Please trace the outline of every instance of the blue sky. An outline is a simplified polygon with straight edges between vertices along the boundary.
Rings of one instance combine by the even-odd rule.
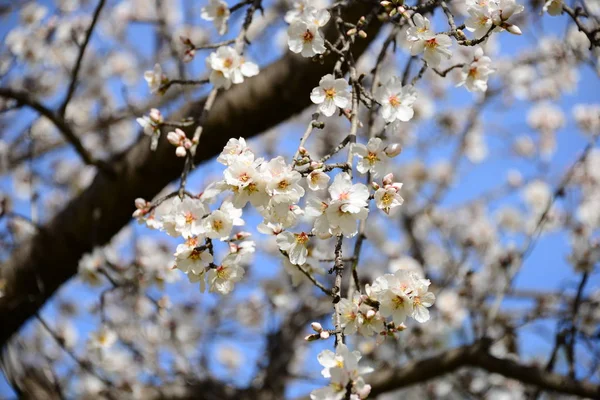
[[[516,286],[521,288],[550,290],[571,287],[576,283],[572,268],[565,260],[569,250],[566,234],[553,233],[544,236],[527,259],[516,280]],[[527,176],[534,172],[534,166],[517,158],[506,156],[506,144],[501,145],[498,140],[487,138],[490,156],[483,165],[474,165],[464,160],[460,167],[463,173],[458,184],[445,199],[444,205],[449,206],[459,204],[501,184],[508,169],[515,168]],[[557,151],[552,160],[550,167],[551,184],[556,184],[562,175],[577,157],[587,143],[586,138],[577,132],[570,110],[577,103],[599,102],[600,84],[596,73],[586,66],[580,69],[579,89],[573,94],[568,94],[553,103],[559,106],[567,117],[567,124],[557,134]],[[483,120],[492,124],[501,124],[508,129],[527,133],[531,132],[525,121],[531,103],[519,101],[508,111],[501,109],[494,103],[484,111]],[[504,33],[500,35],[501,54],[515,54],[535,42],[536,38],[526,27],[521,38]],[[245,346],[237,344],[249,362],[235,379],[236,384],[247,383],[255,371],[254,359],[260,354],[260,346]],[[531,354],[546,354],[553,343],[541,340],[533,333],[525,331],[520,340]],[[150,56],[153,44],[145,39],[150,36],[150,27],[137,25],[127,33],[132,42],[139,43],[142,51]],[[453,107],[470,104],[474,98],[462,88],[452,89],[446,101],[438,103],[437,110],[450,103]],[[78,283],[70,283],[61,293],[68,297],[76,297],[87,303],[97,301],[97,292],[91,294]],[[565,19],[543,17],[541,25],[544,32],[563,37]],[[279,262],[269,257],[255,259],[258,276],[271,276],[279,267]],[[280,55],[279,51],[251,47],[250,57],[264,66]],[[220,166],[211,163],[201,167],[190,182],[190,187],[199,187],[205,174],[220,170]],[[25,111],[22,118],[9,129],[8,137],[13,136],[29,123],[35,114]],[[72,151],[62,151],[41,160],[36,168],[42,169],[50,164],[53,159],[73,156]],[[82,335],[94,328],[96,319],[89,317],[77,322]],[[492,204],[491,211],[504,204],[518,204],[519,196],[511,196]],[[15,24],[16,18],[12,16],[0,24],[0,36],[4,36],[7,30]],[[132,89],[133,95],[142,98],[150,95],[142,82],[141,83]],[[13,394],[5,382],[0,377],[0,397],[10,398]],[[0,190],[10,193],[13,189],[9,178],[3,176],[0,180]],[[431,154],[431,159],[435,160],[447,156],[449,149],[442,146]],[[180,294],[175,290],[168,290],[175,300],[184,296],[202,296],[190,290]],[[16,211],[29,214],[28,201],[19,201],[15,203]],[[597,274],[590,279],[587,292],[599,287],[600,279]],[[416,157],[416,153],[408,149],[400,158],[400,164]],[[289,140],[280,149],[291,155],[295,149],[290,147],[297,140]],[[197,75],[204,65],[200,55],[191,71]],[[298,385],[290,392],[290,396],[305,392],[309,386]],[[290,139],[299,137],[300,131],[286,129],[283,133]],[[43,311],[43,316],[52,317],[55,313],[50,303]],[[225,376],[226,371],[214,361],[215,374]],[[122,87],[119,82],[110,82],[116,92]],[[445,29],[440,20],[435,18],[437,30]],[[135,227],[140,234],[149,234],[147,229]],[[515,302],[507,302],[506,307],[520,306]],[[235,295],[244,296],[249,292],[243,292]],[[93,43],[101,44],[95,37]],[[214,302],[214,298],[209,297],[209,303]],[[150,61],[147,69],[153,68]],[[552,333],[553,324],[548,324]]]

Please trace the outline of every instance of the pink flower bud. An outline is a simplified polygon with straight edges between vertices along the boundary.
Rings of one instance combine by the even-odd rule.
[[[362,399],[364,399],[368,397],[371,391],[371,385],[366,384],[359,389],[357,391],[358,396]]]
[[[403,183],[396,182],[391,185],[397,192],[402,188],[403,184]]]
[[[182,146],[178,146],[176,149],[176,156],[179,157],[185,157],[187,153],[186,149]]]
[[[311,324],[311,328],[316,332],[320,332],[319,333],[323,331],[323,329],[320,323],[316,322],[312,322]]]
[[[387,156],[391,158],[398,156],[401,153],[402,149],[401,145],[397,143],[393,143],[385,147],[384,151]]]
[[[372,183],[371,181],[371,185],[374,190],[378,190],[380,187],[380,185],[373,181]]]
[[[175,132],[172,131],[167,134],[167,140],[173,145],[178,146],[180,143],[180,139],[179,135]]]
[[[383,177],[383,181],[382,181],[384,186],[390,185],[393,184],[393,173],[389,173]]]
[[[147,204],[146,200],[142,198],[136,198],[135,200],[135,204],[136,208],[141,209],[146,208]]]
[[[152,109],[151,110],[149,116],[151,120],[155,123],[161,123],[163,122],[163,118],[159,110],[154,108]]]
[[[192,141],[186,138],[183,141],[183,147],[184,145],[185,149],[189,149],[188,150],[192,147]]]
[[[241,240],[247,238],[251,236],[251,234],[250,232],[242,231],[243,232],[239,232],[235,235],[235,239],[237,240]]]
[[[146,212],[142,209],[136,209],[132,215],[133,218],[138,218],[142,217],[145,213]]]

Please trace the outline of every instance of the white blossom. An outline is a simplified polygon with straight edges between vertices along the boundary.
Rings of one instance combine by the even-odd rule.
[[[457,86],[461,86],[464,85],[467,90],[473,92],[485,92],[487,89],[487,82],[490,74],[491,74],[495,71],[490,68],[491,60],[489,57],[485,56],[481,47],[475,49],[473,61],[469,64],[465,64],[461,72],[461,80]]]
[[[209,4],[201,9],[201,18],[208,21],[212,21],[219,34],[220,35],[224,35],[227,31],[227,23],[230,16],[230,12],[226,2],[221,0],[209,0]]]
[[[379,87],[375,91],[375,99],[382,105],[381,110],[381,114],[385,121],[389,123],[397,120],[405,122],[410,120],[414,116],[413,105],[417,97],[416,91],[413,86],[402,86],[401,79],[394,77],[385,84]]]
[[[213,261],[213,257],[207,249],[202,249],[198,239],[194,237],[186,240],[186,242],[178,245],[175,254],[175,264],[178,269],[186,273],[191,273],[195,275],[201,275],[205,270]]]
[[[259,70],[257,65],[244,59],[244,57],[240,56],[234,48],[227,46],[221,46],[207,57],[206,62],[211,71],[209,79],[215,88],[220,88],[229,89],[232,84],[239,84],[243,82],[245,77],[251,77],[258,74]]]
[[[322,169],[315,169],[309,173],[309,174],[306,178],[308,185],[309,189],[315,191],[326,189],[331,178],[325,173],[324,173]]]
[[[378,178],[384,174],[385,162],[388,157],[385,151],[385,147],[382,140],[379,138],[371,138],[366,146],[358,143],[352,145],[352,152],[361,159],[359,160],[357,166],[357,170],[363,174],[370,172],[374,178]]]
[[[155,64],[155,65],[153,70],[149,70],[144,72],[144,77],[149,87],[152,94],[158,93],[160,87],[168,81],[166,76],[163,72],[161,67],[159,63]]]
[[[214,268],[210,268],[207,273],[207,282],[209,285],[209,292],[217,292],[224,295],[229,293],[233,290],[235,283],[239,282],[243,277],[245,272],[243,268],[239,265],[239,261],[237,255],[228,255],[223,259],[222,264]]]
[[[337,107],[343,110],[347,108],[351,101],[351,95],[348,91],[349,86],[346,80],[342,78],[335,79],[335,77],[331,74],[327,74],[320,79],[319,86],[312,90],[310,97],[312,102],[319,105],[318,110],[324,115],[328,117],[332,116],[335,112]]]
[[[308,235],[304,232],[298,233],[293,233],[285,231],[277,235],[276,239],[279,249],[286,252],[291,263],[295,265],[302,265],[306,263],[308,254],[307,243],[309,239]]]
[[[324,43],[325,43],[320,28],[326,25],[330,18],[329,12],[325,9],[319,10],[309,7],[297,18],[293,21],[288,29],[288,44],[290,51],[300,54],[305,57],[311,57],[315,55],[324,53],[326,49]]]

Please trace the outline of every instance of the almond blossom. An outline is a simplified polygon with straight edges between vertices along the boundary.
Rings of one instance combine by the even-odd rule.
[[[389,215],[395,208],[401,206],[404,201],[399,192],[402,187],[402,183],[392,183],[386,184],[384,179],[384,186],[379,188],[375,191],[374,198],[376,206],[387,214]]]
[[[430,38],[414,41],[411,46],[411,55],[414,56],[423,53],[423,58],[429,66],[435,68],[439,66],[443,58],[447,60],[451,58],[452,52],[448,49],[452,46],[452,42],[449,36],[444,34],[439,34]]]
[[[144,78],[149,86],[151,93],[155,94],[159,92],[160,87],[164,84],[168,82],[168,80],[166,76],[163,72],[161,67],[159,63],[155,64],[155,65],[153,70],[146,71],[144,74]]]
[[[332,74],[327,74],[320,79],[319,86],[313,89],[310,96],[312,102],[319,105],[319,112],[328,117],[332,116],[335,112],[337,107],[343,110],[348,107],[351,101],[351,95],[348,91],[349,86],[346,80],[342,78],[335,79]]]
[[[400,78],[393,77],[385,84],[379,87],[375,91],[375,99],[382,105],[381,110],[381,114],[385,121],[389,123],[393,122],[397,120],[405,122],[411,120],[414,115],[413,105],[417,97],[416,91],[413,86],[403,86]]]
[[[206,277],[210,292],[217,292],[224,295],[229,293],[233,290],[235,283],[239,282],[243,277],[245,272],[243,268],[239,264],[238,255],[229,255],[225,257],[220,265],[214,268],[210,268],[206,273]]]
[[[202,233],[202,219],[207,213],[207,209],[203,202],[197,199],[186,197],[182,200],[176,197],[171,201],[172,208],[170,212],[162,218],[163,226],[164,230],[171,236],[182,236],[186,239],[198,235]]]
[[[370,172],[374,178],[380,177],[385,171],[386,160],[388,157],[385,151],[386,147],[383,145],[383,141],[379,138],[371,138],[366,146],[358,143],[352,145],[352,152],[360,159],[357,165],[357,170],[363,174]]]
[[[247,61],[241,56],[237,52],[234,48],[227,46],[222,46],[208,56],[206,60],[207,65],[211,70],[209,79],[215,88],[220,88],[229,89],[232,84],[239,84],[243,82],[245,77],[251,77],[257,75],[259,71],[258,66],[251,62]]]
[[[175,254],[175,266],[180,270],[186,273],[191,273],[197,275],[203,274],[205,270],[213,261],[213,257],[207,249],[202,249],[201,244],[196,236],[186,240],[186,242],[178,245]]]
[[[371,386],[365,384],[361,375],[369,373],[374,369],[367,367],[359,367],[358,364],[361,358],[361,354],[357,351],[351,352],[344,343],[338,343],[335,354],[329,350],[325,350],[320,353],[317,358],[320,364],[324,367],[321,373],[326,378],[330,378],[330,385],[324,388],[314,390],[310,396],[312,400],[318,400],[343,399],[346,395],[347,388],[350,387],[351,398],[356,399],[363,399],[367,397],[370,392]]]
[[[461,72],[461,80],[457,86],[461,86],[464,85],[467,90],[473,92],[485,92],[487,89],[488,76],[495,72],[490,68],[491,60],[489,57],[485,56],[482,47],[478,47],[475,49],[473,61],[469,64],[465,64]]]
[[[299,53],[304,57],[311,57],[315,55],[324,53],[326,49],[324,39],[319,28],[325,26],[329,20],[331,14],[326,10],[319,10],[309,7],[298,17],[293,21],[288,29],[288,45],[291,52]]]
[[[368,214],[367,208],[369,195],[367,187],[363,184],[353,184],[350,176],[346,173],[339,173],[334,179],[334,181],[329,190],[331,201],[325,211],[331,234],[336,234],[341,233],[348,237],[354,236],[357,232],[357,221],[366,219]]]
[[[306,179],[309,189],[315,191],[326,189],[331,178],[325,173],[324,173],[322,169],[315,169],[309,173]]]
[[[208,21],[212,21],[219,34],[220,35],[224,35],[227,31],[227,23],[230,16],[230,12],[226,2],[221,0],[209,0],[209,4],[201,9],[201,18]]]
[[[297,265],[302,265],[306,263],[307,259],[308,251],[306,246],[309,239],[309,236],[304,232],[296,234],[286,231],[284,231],[277,235],[276,239],[280,250],[285,251],[287,254],[291,263]]]

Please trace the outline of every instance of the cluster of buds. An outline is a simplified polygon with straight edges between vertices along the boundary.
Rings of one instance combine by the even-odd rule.
[[[354,28],[349,29],[346,33],[349,36],[353,36],[357,34],[358,34],[358,36],[364,39],[368,38],[367,37],[367,34],[363,29],[366,23],[366,18],[363,16],[361,16],[357,24]]]
[[[194,59],[196,52],[196,47],[191,41],[188,37],[180,36],[180,40],[185,47],[184,53],[182,58],[185,63],[190,62]]]
[[[144,216],[150,211],[151,207],[151,203],[142,198],[137,198],[135,201],[135,205],[136,209],[133,214],[134,219],[135,218],[140,218]]]
[[[407,19],[410,18],[404,5],[404,0],[394,0],[390,1],[386,0],[380,1],[381,6],[385,8],[387,15],[391,18],[398,14],[405,16]]]
[[[185,157],[188,150],[192,147],[193,143],[192,142],[181,129],[177,128],[173,131],[172,131],[167,134],[167,139],[172,145],[176,146],[176,155],[179,157]]]
[[[311,328],[317,333],[307,335],[305,338],[306,341],[313,341],[321,339],[324,340],[328,339],[330,336],[330,331],[323,329],[322,325],[321,324],[317,322],[313,322],[312,324],[311,322]]]

